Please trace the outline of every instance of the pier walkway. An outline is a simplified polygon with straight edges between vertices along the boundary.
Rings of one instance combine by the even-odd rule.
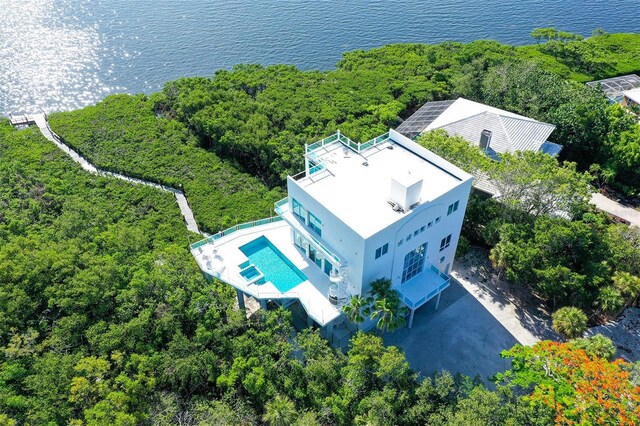
[[[93,174],[122,180],[134,184],[138,184],[152,187],[162,191],[173,193],[175,197],[188,230],[208,237],[208,235],[200,231],[196,223],[193,213],[183,192],[175,188],[127,176],[122,174],[101,170],[89,162],[83,157],[64,143],[60,137],[51,130],[44,113],[29,115],[11,115],[10,120],[12,125],[28,125],[35,124],[46,139],[52,142],[70,157],[73,161],[77,163],[85,170]]]

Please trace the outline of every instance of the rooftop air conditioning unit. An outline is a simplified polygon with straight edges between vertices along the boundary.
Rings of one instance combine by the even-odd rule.
[[[423,179],[417,175],[407,171],[407,172],[397,175],[391,178],[390,190],[388,199],[397,206],[399,210],[394,209],[394,211],[407,211],[419,204],[422,190]]]

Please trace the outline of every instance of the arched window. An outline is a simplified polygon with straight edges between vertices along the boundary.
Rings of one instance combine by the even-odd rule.
[[[401,283],[403,283],[422,272],[424,265],[426,254],[426,243],[413,250],[406,254],[404,261],[402,279]]]

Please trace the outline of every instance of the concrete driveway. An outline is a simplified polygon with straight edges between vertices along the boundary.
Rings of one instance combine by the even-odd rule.
[[[599,193],[593,193],[589,203],[596,205],[595,206],[599,209],[610,214],[626,220],[632,226],[640,227],[640,212],[632,207],[622,204]]]
[[[500,358],[500,351],[513,347],[518,342],[480,303],[457,282],[452,281],[451,286],[442,293],[439,309],[435,311],[435,300],[431,301],[416,311],[412,329],[405,328],[387,334],[384,339],[386,344],[397,346],[403,349],[412,368],[424,376],[429,376],[440,370],[447,370],[453,374],[459,372],[472,377],[479,375],[487,383],[492,375],[510,368],[510,360]]]

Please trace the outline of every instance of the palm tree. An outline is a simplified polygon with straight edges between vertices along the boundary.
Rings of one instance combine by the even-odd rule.
[[[272,400],[266,403],[265,408],[265,413],[262,420],[273,426],[288,426],[294,423],[298,416],[294,403],[287,397],[278,395]]]
[[[573,343],[576,348],[585,350],[589,356],[603,358],[611,361],[616,352],[616,348],[611,339],[606,337],[601,334],[595,334],[597,335],[587,338],[574,339]]]
[[[378,319],[376,326],[383,334],[388,331],[393,331],[407,324],[404,318],[407,312],[407,308],[400,306],[400,299],[397,292],[393,291],[384,298],[379,298],[374,302],[371,317],[374,321],[377,317]]]
[[[580,337],[587,329],[587,317],[579,308],[571,307],[563,307],[556,311],[552,316],[553,321],[552,325],[553,329],[562,335],[567,339],[570,339]]]
[[[355,323],[362,323],[365,319],[364,315],[367,314],[367,310],[369,302],[359,295],[351,297],[349,303],[343,306],[342,310],[345,314],[349,320]]]
[[[392,284],[391,280],[387,278],[380,278],[382,279],[377,279],[371,282],[371,293],[372,297],[375,297],[379,299],[385,298],[393,292],[392,287],[391,289]]]
[[[614,287],[620,291],[623,295],[627,297],[626,301],[625,306],[630,306],[634,304],[640,294],[640,278],[625,272],[618,271],[614,273],[613,278]]]
[[[620,291],[616,288],[611,286],[607,286],[600,289],[598,297],[598,303],[601,309],[605,314],[614,316],[623,307],[624,303],[624,299]]]

